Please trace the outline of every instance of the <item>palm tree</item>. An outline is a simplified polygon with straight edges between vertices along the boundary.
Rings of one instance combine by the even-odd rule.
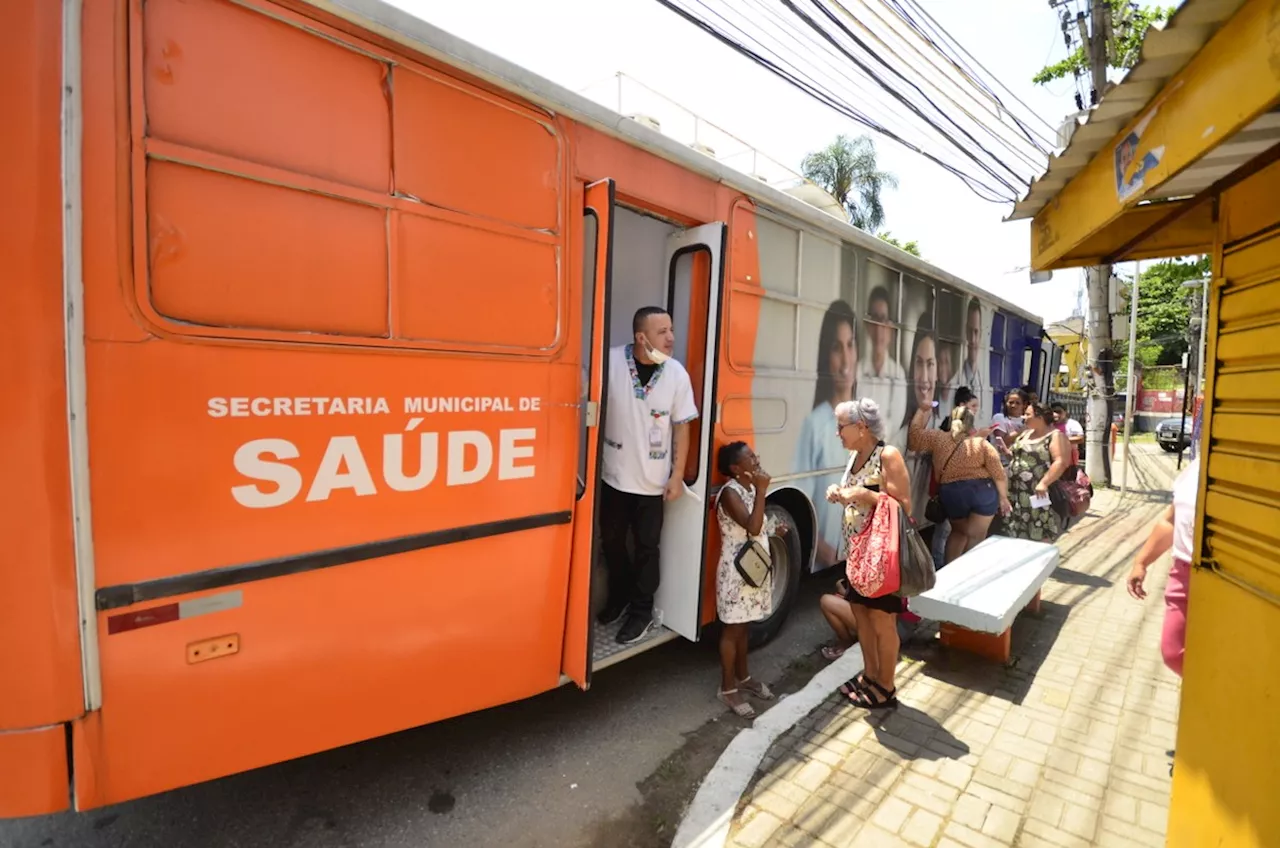
[[[881,193],[884,188],[897,189],[898,183],[897,176],[877,168],[877,156],[873,140],[865,135],[851,139],[840,134],[832,143],[822,150],[806,155],[800,165],[803,175],[823,188],[835,197],[847,211],[853,225],[874,234],[886,221],[881,199]]]

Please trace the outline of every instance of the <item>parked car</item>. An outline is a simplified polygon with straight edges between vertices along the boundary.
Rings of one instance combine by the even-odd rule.
[[[1190,441],[1193,424],[1189,416],[1183,419],[1166,419],[1158,424],[1156,430],[1156,440],[1163,449],[1170,452],[1177,452],[1186,448]]]

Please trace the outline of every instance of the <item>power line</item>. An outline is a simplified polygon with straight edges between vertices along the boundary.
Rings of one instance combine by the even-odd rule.
[[[818,31],[860,68],[920,118],[936,127],[936,123],[925,115],[923,111],[883,80],[863,62],[839,44],[836,38],[829,33],[798,8],[793,0],[781,0],[784,4]],[[887,70],[908,84],[938,112],[942,111],[918,86],[911,82],[899,71],[873,52],[868,46],[845,26],[818,0],[811,0],[812,4],[864,51]],[[1011,183],[987,162],[985,162],[965,146],[956,142],[956,146],[979,167],[1016,196],[1021,188]],[[983,153],[1016,179],[1021,179],[1007,165],[983,146],[944,112],[943,117]],[[946,135],[951,135],[938,127]]]
[[[963,48],[944,47],[952,40],[921,9],[919,19],[896,0],[887,0],[899,12],[900,27],[870,10],[886,33],[884,37],[837,0],[809,0],[816,14],[789,0],[780,0],[789,15],[768,0],[747,0],[751,7],[744,12],[740,0],[715,4],[700,0],[658,0],[662,5],[737,52],[833,110],[927,158],[965,182],[980,198],[1002,203],[1018,199],[1030,179],[1042,170],[1045,149],[1025,122],[1005,106],[993,87],[965,61]],[[910,63],[888,39],[922,61]],[[977,104],[977,113],[956,98]],[[939,83],[939,73],[952,90]]]
[[[834,6],[839,9],[853,22],[919,78],[932,86],[940,96],[961,112],[1011,154],[1029,167],[1033,175],[1039,172],[1042,163],[1008,137],[1005,133],[1012,133],[1012,128],[1000,123],[993,126],[974,114],[940,86],[936,80],[930,80],[928,75],[922,73],[905,60],[895,49],[876,33],[860,21],[837,0],[831,0]],[[963,88],[949,78],[943,65],[927,56],[899,33],[894,33],[905,46],[931,67],[939,71],[961,96],[982,107],[989,107],[994,101],[988,97],[986,102],[977,93],[973,87]],[[858,1],[884,24],[884,20],[866,0]],[[935,51],[946,63],[948,58],[935,49]],[[1026,140],[1035,146],[1035,141],[1028,136]],[[1048,153],[1039,149],[1037,144],[1038,154]],[[999,119],[998,113],[991,116]]]
[[[968,52],[962,45],[946,32],[916,0],[904,0],[916,9],[923,19],[930,23],[945,45],[948,41],[961,57],[967,57],[1002,90],[1007,94],[1032,117],[1056,136],[1056,128],[1036,112]],[[969,68],[966,77],[983,89],[1023,130],[1030,140],[1033,136],[1047,145],[1046,153],[1055,147],[1055,141],[1030,130],[1014,112],[1006,107],[994,90]],[[951,59],[958,66],[967,67],[962,58]],[[888,0],[894,7],[901,8],[895,0]],[[934,44],[935,48],[946,55],[946,51]],[[926,37],[926,40],[933,44],[932,40]]]
[[[1000,188],[987,184],[982,177],[967,172],[945,161],[938,155],[924,149],[904,136],[894,132],[852,105],[841,100],[830,92],[785,70],[779,63],[744,44],[713,24],[700,17],[673,0],[658,0],[662,5],[732,49],[750,59],[839,113],[897,142],[937,164],[963,181],[979,196],[992,202],[1003,203],[1010,199]],[[706,9],[706,4],[699,0],[698,4]]]

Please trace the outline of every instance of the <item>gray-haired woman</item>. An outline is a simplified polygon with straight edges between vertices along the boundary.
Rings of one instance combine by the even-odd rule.
[[[845,504],[845,538],[861,532],[867,518],[875,508],[881,492],[895,498],[910,515],[910,485],[905,461],[899,449],[884,443],[885,428],[878,403],[868,398],[838,404],[835,409],[836,427],[844,447],[852,453],[841,484],[830,486],[827,492],[828,502]],[[841,691],[854,705],[872,709],[894,707],[897,703],[894,678],[900,645],[896,618],[902,607],[902,599],[895,595],[867,598],[850,587],[845,599],[851,604],[864,661],[864,672],[841,686]]]

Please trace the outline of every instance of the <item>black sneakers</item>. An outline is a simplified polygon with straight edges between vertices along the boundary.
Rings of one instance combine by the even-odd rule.
[[[597,614],[596,621],[603,626],[608,626],[613,624],[620,620],[627,611],[629,607],[629,603],[623,603],[619,605],[607,605],[601,612]]]
[[[621,644],[632,644],[643,640],[655,625],[650,613],[642,613],[632,612],[627,617],[616,638],[617,642]]]

